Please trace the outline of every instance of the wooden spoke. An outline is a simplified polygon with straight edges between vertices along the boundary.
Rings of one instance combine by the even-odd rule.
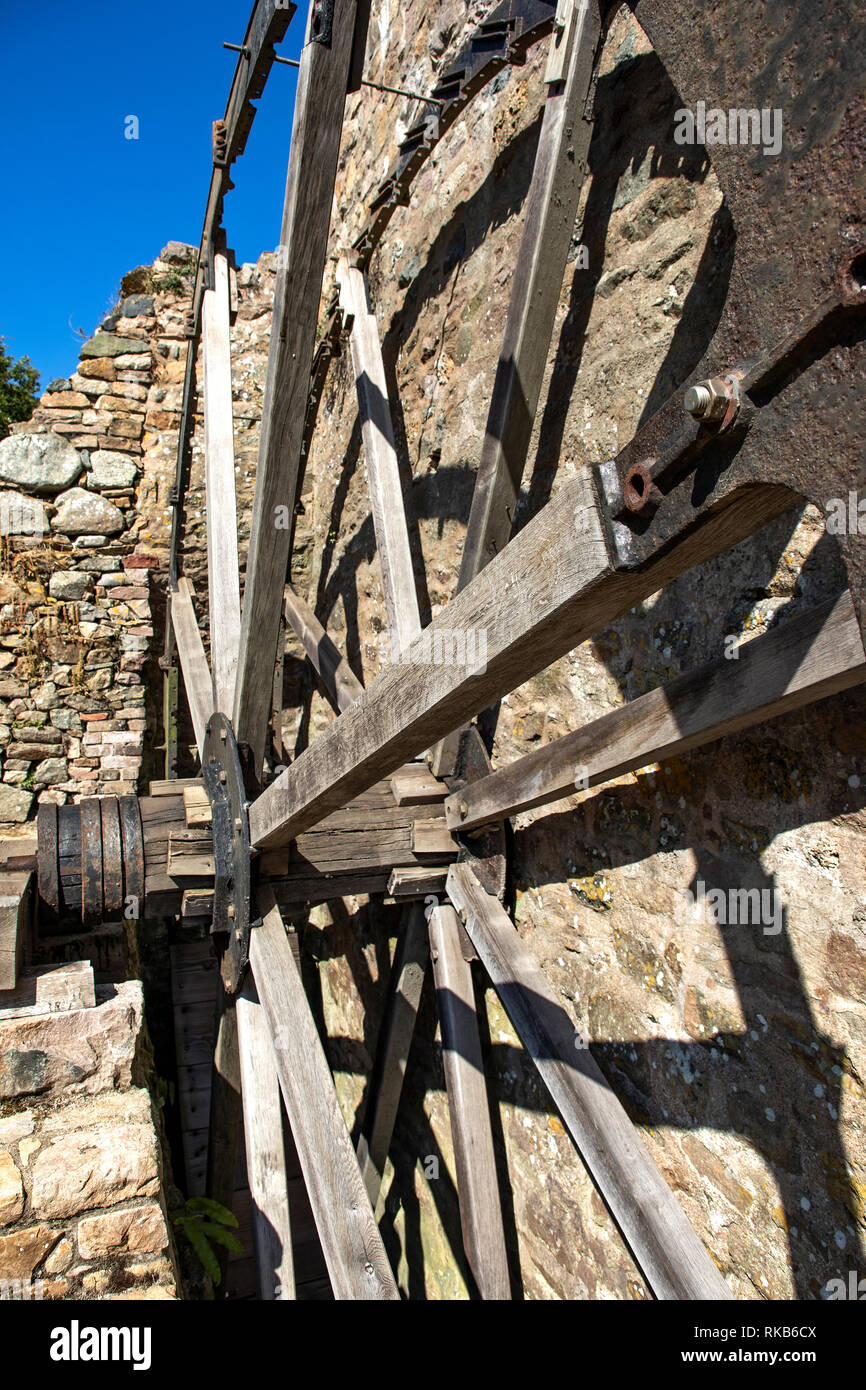
[[[429,920],[430,948],[442,1035],[443,1052],[464,1247],[473,1276],[484,1299],[510,1300],[510,1283],[494,1150],[471,970],[461,950],[459,923],[454,909],[447,905],[434,908]]]
[[[331,1074],[273,895],[266,888],[260,891],[260,905],[266,916],[251,935],[250,960],[270,1034],[281,1089],[336,1299],[395,1299],[399,1297],[336,1094]]]
[[[282,41],[297,6],[277,0],[257,0],[246,30],[242,54],[238,59],[220,131],[220,150],[213,166],[201,238],[191,309],[191,335],[188,343],[179,429],[177,463],[175,479],[178,495],[182,492],[186,458],[195,417],[194,407],[197,348],[200,336],[202,302],[211,277],[214,251],[220,232],[224,197],[230,186],[232,163],[243,151],[256,111],[254,99],[261,95],[275,58],[274,45]],[[177,546],[179,538],[180,508],[175,506],[172,522],[170,582],[173,587],[177,578]]]
[[[404,909],[404,917],[390,976],[387,1002],[380,1029],[358,1150],[358,1159],[369,1198],[375,1209],[378,1200],[382,1177],[392,1138],[429,956],[427,925],[422,904],[416,903]]]
[[[405,510],[377,322],[370,306],[366,274],[343,258],[338,268],[341,307],[352,320],[350,343],[362,432],[370,498],[393,655],[407,647],[420,631],[421,626]]]
[[[529,444],[536,413],[585,174],[593,121],[587,109],[601,33],[598,0],[566,0],[560,5],[565,23],[550,59],[547,76],[549,83],[504,331],[465,538],[458,587],[463,589],[510,539]],[[455,729],[433,751],[432,769],[439,775],[453,771],[460,735]]]
[[[565,483],[551,500],[424,631],[409,653],[410,660],[391,667],[254,802],[250,810],[251,840],[258,849],[283,843],[423,750],[435,740],[541,670],[692,565],[721,552],[791,506],[787,489],[755,486],[735,496],[727,507],[640,571],[618,572],[611,567],[588,470]],[[482,648],[487,662],[479,669]]]
[[[171,618],[198,751],[203,753],[206,726],[213,709],[213,685],[193,605],[193,589],[189,580],[181,578],[177,590],[171,593]]]
[[[448,896],[466,917],[466,929],[525,1047],[532,1057],[588,1169],[656,1296],[665,1299],[729,1299],[731,1293],[648,1153],[615,1094],[498,900],[485,892],[468,866],[454,865],[448,873]]]
[[[205,452],[210,649],[215,709],[231,715],[240,637],[240,591],[234,455],[229,312],[229,273],[226,253],[222,247],[214,256],[214,288],[205,290],[202,309],[203,343]]]
[[[572,794],[575,789],[592,786],[677,753],[681,753],[855,685],[866,679],[866,656],[849,592],[740,647],[736,657],[706,664],[604,716],[468,786],[444,802],[448,827],[469,829]]]
[[[273,675],[300,467],[302,440],[354,28],[355,0],[334,0],[331,45],[309,40],[302,52],[297,87],[261,428],[250,545],[243,602],[240,650],[233,719],[236,737],[252,749],[257,770],[262,765],[271,705]]]
[[[249,977],[236,1002],[247,1173],[251,1196],[256,1263],[261,1298],[266,1301],[295,1299],[295,1291],[288,1192],[280,1091],[270,1038],[253,980]]]
[[[238,1154],[238,1140],[242,1109],[240,1065],[236,1001],[227,994],[220,981],[217,986],[215,1037],[210,1098],[206,1189],[209,1196],[228,1209],[232,1209]],[[225,1256],[219,1251],[221,1263],[225,1269]]]
[[[341,711],[345,709],[363,694],[363,686],[324,629],[309,606],[288,582],[285,587],[284,600],[285,616],[304,648],[329,698]]]

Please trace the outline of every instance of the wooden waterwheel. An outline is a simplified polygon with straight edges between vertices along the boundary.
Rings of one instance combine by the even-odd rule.
[[[481,961],[652,1292],[661,1299],[723,1299],[732,1295],[595,1060],[520,938],[504,906],[506,818],[651,762],[859,683],[866,676],[864,550],[857,532],[837,536],[848,584],[831,602],[750,643],[737,663],[721,660],[618,708],[554,743],[495,771],[474,720],[498,700],[682,573],[730,548],[804,498],[819,503],[863,489],[866,268],[855,195],[863,137],[866,30],[852,3],[752,7],[721,0],[697,18],[680,0],[640,0],[633,8],[687,108],[724,83],[732,106],[747,108],[782,70],[801,128],[768,172],[723,146],[712,158],[737,234],[725,305],[709,345],[687,380],[610,462],[582,468],[514,535],[513,522],[587,162],[597,61],[615,6],[596,0],[507,0],[496,6],[424,100],[338,274],[339,297],[316,344],[345,97],[361,83],[367,19],[365,0],[311,0],[300,63],[245,584],[241,595],[231,402],[229,261],[221,228],[223,199],[293,6],[257,0],[242,47],[224,119],[214,126],[213,170],[193,300],[176,486],[167,666],[177,650],[202,771],[179,795],[39,808],[41,910],[97,922],[141,898],[146,913],[178,911],[183,897],[200,897],[219,954],[221,980],[211,1099],[207,1193],[227,1205],[233,1189],[239,1124],[243,1121],[262,1299],[294,1296],[281,1111],[284,1104],[336,1298],[393,1299],[399,1296],[374,1215],[425,972],[431,964],[440,1014],[465,1252],[482,1297],[508,1299],[511,1288],[469,961]],[[541,41],[549,45],[543,118],[455,598],[422,630],[379,337],[365,272],[371,255],[435,144],[489,79]],[[366,691],[291,583],[292,526],[328,362],[349,343],[392,659]],[[407,903],[358,1147],[352,1145],[280,907],[330,900],[344,891],[380,892]],[[273,748],[274,674],[283,622],[292,627],[340,716],[281,772]],[[210,651],[207,661],[183,567],[181,513],[188,472],[197,346],[203,344]]]

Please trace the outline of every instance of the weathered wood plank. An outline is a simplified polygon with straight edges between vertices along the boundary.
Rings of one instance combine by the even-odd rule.
[[[376,1207],[394,1128],[429,956],[428,930],[422,904],[415,904],[403,909],[403,917],[388,985],[388,996],[379,1032],[358,1147],[358,1159],[366,1189],[372,1205]]]
[[[266,1301],[294,1300],[295,1291],[286,1160],[283,1138],[280,1090],[269,1033],[252,979],[248,978],[236,1001],[247,1175],[251,1194],[254,1243],[260,1297]]]
[[[443,1055],[464,1247],[473,1276],[484,1299],[509,1300],[511,1292],[495,1157],[471,969],[462,952],[459,920],[450,904],[434,908],[429,919],[430,949],[442,1035]]]
[[[509,541],[545,369],[581,192],[584,181],[593,122],[586,110],[601,32],[598,0],[576,0],[565,81],[551,86],[546,99],[502,341],[461,562],[459,588],[463,588]]]
[[[171,878],[201,877],[214,876],[214,859],[211,835],[207,829],[199,830],[174,829],[170,831],[168,839],[168,851],[166,865],[166,874]]]
[[[26,938],[31,928],[34,899],[35,877],[33,871],[7,872],[0,875],[0,991],[14,990],[25,955]]]
[[[16,987],[4,986],[0,1002],[0,1012],[4,1019],[34,1017],[95,1007],[95,989],[93,968],[90,961],[78,961],[59,966],[42,967],[20,974]],[[2,930],[3,899],[8,896],[3,890],[3,883],[0,879],[0,930]],[[0,954],[0,966],[4,958]]]
[[[577,786],[590,787],[675,754],[682,753],[862,682],[866,677],[866,658],[850,594],[845,594],[739,647],[736,658],[708,663],[641,697],[466,787],[445,801],[446,819],[450,828],[469,829],[573,794]]]
[[[191,717],[199,754],[203,753],[206,726],[213,709],[213,684],[194,610],[192,585],[188,579],[180,578],[177,590],[170,594],[171,618]]]
[[[240,591],[234,451],[229,311],[229,273],[223,238],[221,234],[222,247],[214,257],[214,287],[204,292],[202,311],[202,335],[204,394],[205,460],[210,651],[215,709],[231,716],[240,639]]]
[[[327,695],[341,712],[363,694],[363,685],[358,679],[309,606],[291,585],[286,583],[284,593],[284,610],[286,619],[296,634],[319,677]]]
[[[609,561],[589,470],[583,470],[561,487],[552,499],[442,612],[413,645],[408,661],[386,669],[362,696],[253,802],[250,813],[252,842],[258,849],[284,843],[424,749],[441,736],[510,691],[691,566],[722,551],[792,505],[787,489],[755,486],[735,495],[728,505],[640,571],[614,571]],[[429,662],[433,637],[444,630],[463,638],[467,661]],[[483,633],[487,665],[477,665],[478,642],[464,639]]]
[[[190,778],[160,779],[152,781],[148,784],[149,797],[175,797],[180,795],[188,788],[194,787],[203,789],[203,783],[201,778]]]
[[[586,169],[593,117],[587,108],[601,32],[598,0],[574,0],[569,32],[560,39],[557,70],[565,77],[548,88],[506,319],[464,543],[458,586],[461,590],[510,539],[526,458],[535,418]],[[433,769],[438,775],[453,772],[460,734],[456,730],[433,749]]]
[[[195,828],[210,825],[212,821],[212,813],[206,789],[201,783],[184,788],[183,795],[186,822],[187,828]]]
[[[387,883],[388,894],[396,900],[426,896],[444,891],[447,875],[446,867],[438,866],[399,867],[392,870]]]
[[[213,918],[213,904],[214,896],[213,889],[197,888],[183,891],[181,906],[181,916],[188,919],[199,918]]]
[[[250,962],[270,1033],[282,1093],[336,1299],[395,1300],[399,1297],[337,1098],[333,1080],[273,895],[266,888],[260,890],[259,905],[265,915],[262,924],[251,933]]]
[[[233,723],[238,741],[250,745],[256,770],[262,765],[271,705],[273,675],[301,459],[302,440],[341,133],[355,17],[355,0],[334,0],[332,43],[307,42],[300,59],[280,243],[282,250],[277,274],[242,619],[241,640]]]
[[[278,0],[257,0],[246,30],[242,53],[238,58],[224,116],[225,156],[213,165],[200,245],[191,309],[194,330],[188,344],[179,431],[175,484],[180,495],[183,487],[186,455],[194,422],[195,375],[197,348],[200,334],[202,300],[210,278],[215,239],[221,223],[224,196],[231,184],[231,164],[244,148],[256,111],[254,100],[261,95],[275,56],[273,46],[283,38],[296,9],[296,5]],[[181,522],[180,507],[175,507],[172,520],[170,572],[170,586],[177,580],[177,556]]]
[[[419,856],[456,856],[459,846],[450,833],[444,819],[418,821],[414,824],[412,834],[412,851]]]
[[[211,1017],[216,1020],[210,1036],[214,1039],[208,1129],[206,1190],[210,1197],[230,1209],[235,1188],[238,1157],[238,1141],[242,1110],[240,1066],[236,1001],[228,995],[219,979],[216,988],[216,1007],[210,1003]],[[217,1252],[223,1271],[225,1267],[225,1253],[221,1248]]]
[[[539,1071],[591,1175],[656,1296],[665,1299],[729,1299],[730,1291],[661,1175],[614,1092],[498,900],[484,891],[468,866],[453,865],[448,875],[448,894],[455,906],[466,914],[466,929],[510,1018]]]
[[[402,769],[389,780],[394,798],[398,806],[441,801],[447,796],[448,788],[446,783],[438,779],[422,764]]]
[[[341,308],[352,317],[350,342],[374,529],[379,558],[383,592],[389,627],[392,657],[403,650],[420,633],[421,625],[405,508],[377,322],[369,302],[368,283],[363,271],[342,258],[337,269]]]

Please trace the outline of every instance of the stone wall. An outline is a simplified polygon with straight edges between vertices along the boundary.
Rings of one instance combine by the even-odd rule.
[[[174,1298],[178,1284],[164,1204],[165,1183],[158,1120],[146,1082],[149,1065],[141,985],[135,981],[94,988],[90,977],[91,998],[53,1012],[35,1007],[4,1008],[0,1016],[0,1298],[87,1299]]]
[[[142,670],[151,637],[150,572],[158,560],[137,543],[145,522],[138,508],[142,491],[142,457],[153,431],[172,422],[164,401],[183,364],[182,317],[172,306],[179,296],[168,293],[124,293],[118,306],[93,337],[82,345],[77,373],[51,382],[31,420],[18,426],[0,445],[0,527],[4,534],[0,619],[0,746],[2,750],[0,822],[24,822],[34,811],[34,798],[63,802],[81,795],[135,791],[147,721]],[[153,287],[161,275],[183,292],[187,285],[174,262],[189,249],[168,247],[167,260],[127,276],[135,285]]]
[[[0,444],[0,824],[3,840],[34,839],[38,802],[145,791],[148,777],[162,777],[162,679],[156,660],[162,648],[177,439],[187,346],[183,323],[190,301],[195,249],[169,242],[152,266],[138,267],[123,278],[118,305],[81,348],[77,373],[50,383],[32,417]],[[171,1055],[171,1002],[166,925],[146,922],[36,942],[18,993],[0,992],[0,1298],[172,1298],[179,1287],[165,1213],[172,1177],[158,1105],[171,1091],[155,1074],[139,973],[148,981],[147,1011],[154,1039]],[[238,312],[233,334],[239,505],[248,524],[276,257],[267,254],[238,273]],[[207,576],[201,417],[198,413],[190,486],[184,511],[184,570],[199,587],[201,624],[207,633]],[[21,1008],[19,993],[41,988],[61,964],[91,955],[98,984],[91,1004],[53,1014]],[[203,1277],[192,1263],[185,1275],[197,1289]],[[180,734],[192,739],[182,700]]]

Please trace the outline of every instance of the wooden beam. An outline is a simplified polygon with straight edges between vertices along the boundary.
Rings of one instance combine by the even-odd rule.
[[[235,1188],[238,1151],[238,1140],[242,1111],[240,1064],[236,1002],[224,989],[222,981],[218,978],[215,1012],[215,1037],[212,1067],[209,1116],[206,1190],[209,1197],[231,1210]],[[227,1261],[225,1253],[221,1246],[217,1253],[223,1272]]]
[[[191,305],[192,329],[188,342],[179,432],[175,484],[179,497],[183,492],[186,455],[195,417],[194,407],[196,354],[200,334],[202,300],[211,278],[214,244],[221,224],[224,196],[231,186],[231,165],[243,151],[257,109],[254,102],[262,93],[275,56],[274,45],[282,40],[297,7],[282,0],[258,0],[249,21],[223,117],[224,151],[214,160],[202,232]],[[181,508],[173,508],[170,559],[170,587],[175,584],[177,577],[177,557],[181,520]]]
[[[300,468],[302,440],[340,141],[355,17],[355,0],[334,0],[331,45],[311,40],[309,26],[315,7],[311,4],[306,43],[301,55],[295,104],[263,409],[247,571],[242,612],[241,640],[233,723],[238,741],[250,746],[256,771],[262,766],[271,706],[273,676]]]
[[[259,890],[259,908],[265,913],[262,924],[251,932],[250,961],[270,1033],[280,1084],[335,1298],[362,1300],[397,1300],[399,1296],[346,1127],[322,1045],[273,895],[265,888]]]
[[[449,870],[448,896],[465,917],[466,929],[526,1049],[532,1057],[596,1185],[656,1296],[665,1299],[730,1299],[732,1294],[674,1197],[621,1104],[498,900],[485,892],[468,866],[456,865]]]
[[[93,969],[89,960],[70,962],[64,965],[44,966],[21,973],[16,987],[4,987],[0,1000],[0,1014],[5,1021],[11,1018],[34,1018],[65,1012],[71,1012],[96,1007],[95,986]],[[2,932],[3,901],[8,896],[3,890],[5,875],[0,880],[0,932]],[[0,953],[0,968],[4,958]]]
[[[601,33],[598,0],[571,0],[567,30],[554,31],[558,72],[565,78],[551,83],[546,99],[503,336],[475,484],[457,588],[463,589],[509,541],[543,380],[587,164],[593,122],[588,103]],[[455,730],[432,750],[432,769],[438,776],[453,772],[459,744],[459,730]]]
[[[231,716],[240,638],[240,588],[234,453],[229,311],[229,271],[224,248],[214,256],[214,287],[204,292],[202,313],[203,331],[205,458],[210,649],[215,709]]]
[[[171,618],[199,756],[203,754],[206,725],[214,709],[213,698],[213,685],[193,605],[193,590],[189,579],[180,578],[177,590],[170,593]]]
[[[430,947],[439,1011],[450,1120],[457,1175],[457,1186],[465,1253],[482,1298],[509,1300],[511,1291],[495,1157],[471,969],[462,952],[458,916],[449,904],[434,908],[429,919]]]
[[[429,954],[427,923],[422,905],[415,903],[405,908],[388,985],[388,996],[379,1032],[357,1153],[362,1176],[372,1205],[376,1207],[386,1160],[389,1152],[425,976]]]
[[[286,583],[284,593],[284,610],[286,619],[296,634],[319,677],[327,695],[340,711],[345,709],[363,694],[363,685],[358,679],[309,606],[291,584]]]
[[[443,865],[397,867],[392,869],[387,882],[387,894],[396,901],[434,895],[444,891],[447,875],[447,867]]]
[[[413,824],[412,845],[413,852],[420,857],[429,856],[456,858],[459,848],[458,842],[452,837],[444,819],[422,819]]]
[[[24,962],[25,948],[32,924],[34,877],[33,871],[15,872],[8,871],[0,875],[0,991],[10,991],[15,989],[19,972]]]
[[[236,1001],[247,1175],[250,1189],[256,1264],[261,1298],[266,1301],[295,1299],[295,1290],[288,1190],[279,1083],[269,1034],[252,978],[248,978]]]
[[[436,779],[425,765],[417,764],[404,767],[390,779],[391,786],[397,805],[418,804],[441,802],[447,794],[447,784],[443,781]]]
[[[385,670],[365,693],[253,802],[250,813],[252,842],[258,849],[283,843],[426,748],[437,739],[518,686],[693,565],[723,551],[792,506],[792,494],[782,487],[756,486],[744,490],[641,570],[616,572],[609,561],[590,471],[586,468],[562,486],[551,500],[421,634],[405,660]],[[478,663],[483,648],[487,664]]]
[[[408,646],[421,630],[421,625],[404,502],[377,322],[370,305],[367,278],[363,271],[342,258],[337,271],[341,307],[351,319],[350,342],[372,513],[393,657]]]
[[[515,268],[509,305],[470,513],[461,564],[459,587],[463,588],[509,541],[541,388],[585,174],[593,121],[587,106],[601,33],[598,0],[575,0],[565,81],[553,83],[547,95]]]
[[[737,648],[734,658],[708,663],[604,715],[581,728],[463,788],[444,802],[448,828],[467,830],[561,798],[662,759],[689,750],[866,681],[866,657],[850,593],[844,594]]]

